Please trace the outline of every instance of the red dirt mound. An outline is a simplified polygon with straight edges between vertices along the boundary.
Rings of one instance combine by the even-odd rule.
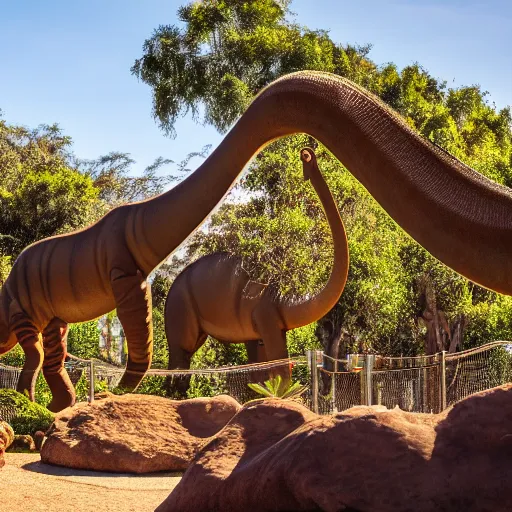
[[[184,471],[202,444],[221,429],[237,412],[240,406],[235,400],[227,396],[176,401],[154,396],[132,394],[123,396],[107,395],[91,404],[80,403],[59,413],[47,434],[47,438],[41,450],[41,462],[73,468],[115,472],[144,473],[162,471]]]
[[[368,511],[390,512],[451,510],[506,512],[512,508],[512,385],[506,385],[469,397],[441,414],[435,415],[408,413],[398,409],[386,410],[381,407],[356,407],[332,416],[318,416],[296,403],[271,399],[250,404],[242,409],[219,434],[203,447],[177,487],[158,508],[156,512],[235,510],[275,511],[279,510]]]

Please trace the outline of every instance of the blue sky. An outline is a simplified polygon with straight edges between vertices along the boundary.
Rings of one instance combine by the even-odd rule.
[[[111,151],[129,152],[137,162],[136,170],[141,170],[159,155],[177,161],[206,144],[216,145],[223,138],[211,128],[195,124],[189,117],[178,122],[176,140],[165,137],[152,118],[150,89],[130,74],[130,68],[136,58],[141,56],[143,42],[159,24],[176,24],[176,9],[188,0],[92,0],[71,2],[67,0],[0,0],[0,107],[7,122],[34,127],[41,123],[57,122],[74,141],[74,151],[80,158],[93,158]],[[293,0],[291,8],[296,14],[296,21],[311,28],[329,29],[333,39],[342,43],[372,44],[371,58],[378,64],[393,61],[400,67],[419,61],[435,77],[448,81],[449,86],[481,84],[499,108],[512,103],[512,3],[507,0],[366,0],[362,2],[338,0]]]

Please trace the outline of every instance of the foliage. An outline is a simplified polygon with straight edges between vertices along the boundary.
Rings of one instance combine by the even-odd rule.
[[[156,171],[171,161],[158,157],[154,163],[145,169],[142,176],[130,176],[134,162],[127,154],[114,152],[92,161],[81,161],[71,153],[72,139],[63,134],[58,125],[43,125],[33,130],[10,124],[0,119],[0,233],[1,278],[4,278],[9,260],[3,258],[15,258],[24,247],[42,238],[71,231],[91,224],[110,209],[122,203],[146,198],[162,191],[172,178],[165,176],[157,176]]]
[[[218,341],[211,337],[208,337],[204,344],[195,354],[192,359],[191,368],[195,369],[208,368],[219,366],[240,365],[247,364],[247,354],[245,348],[242,344],[224,343]]]
[[[265,397],[286,399],[290,399],[300,395],[305,390],[306,386],[301,385],[300,382],[283,382],[281,376],[277,375],[278,376],[265,381],[263,385],[256,383],[248,383],[248,388]]]
[[[151,376],[145,376],[141,383],[136,391],[139,394],[145,394],[159,396],[166,396],[166,392],[165,377],[161,376],[149,375]]]
[[[77,357],[87,359],[99,357],[99,342],[100,334],[97,320],[90,321],[71,325],[68,334],[68,352]]]
[[[205,342],[192,357],[191,366],[192,369],[212,368],[212,367],[237,365],[247,364],[247,353],[243,344],[232,344],[220,342],[209,336]],[[203,396],[214,396],[218,394],[226,392],[223,379],[216,376],[207,375],[209,376],[194,375],[191,379],[189,388],[187,392],[187,397],[191,398]]]
[[[490,388],[504,384],[512,381],[512,354],[502,346],[501,346],[494,349],[489,356],[489,369],[487,377],[489,380],[488,387]]]
[[[303,355],[308,350],[318,350],[322,348],[316,335],[317,323],[313,323],[306,326],[292,330],[287,333],[287,346],[290,358]]]
[[[368,58],[371,46],[340,45],[325,31],[297,25],[288,9],[290,2],[243,0],[212,0],[186,4],[177,12],[182,26],[160,26],[144,44],[142,57],[136,61],[131,71],[152,88],[154,114],[163,129],[172,135],[177,118],[187,113],[223,132],[233,123],[260,89],[283,74],[304,69],[327,71],[349,79],[373,92],[399,113],[413,129],[491,179],[512,186],[512,117],[509,107],[498,111],[486,101],[486,93],[474,85],[453,89],[416,63],[400,70],[392,63],[379,66]],[[337,338],[343,329],[344,351],[376,351],[392,355],[414,355],[424,351],[425,329],[417,322],[425,306],[423,282],[431,282],[438,305],[451,325],[462,316],[467,319],[464,347],[512,335],[508,328],[512,305],[508,299],[474,285],[439,263],[399,228],[339,162],[321,144],[316,148],[321,168],[340,209],[348,233],[351,262],[348,283],[338,305],[318,325],[316,333],[321,340]],[[211,218],[207,230],[199,231],[188,246],[187,260],[221,249],[241,256],[252,279],[269,282],[285,295],[298,297],[318,292],[328,277],[332,254],[330,234],[314,192],[302,178],[298,155],[300,147],[316,143],[303,135],[272,143],[254,160],[232,196]],[[300,353],[300,345],[315,346],[315,339],[310,332],[297,342],[288,334],[289,345],[294,354]]]
[[[21,346],[17,344],[8,352],[0,356],[0,363],[10,366],[17,367],[22,367],[25,360],[25,356]]]
[[[36,431],[40,430],[44,432],[48,429],[54,420],[54,415],[45,408],[38,404],[30,401],[27,397],[11,389],[0,389],[0,406],[16,409],[16,416],[10,422],[15,434],[20,435],[24,434],[33,435]]]
[[[13,257],[9,256],[5,256],[0,253],[0,288],[2,287],[6,280],[11,270],[12,266],[11,262]]]
[[[95,160],[79,162],[79,167],[85,175],[91,178],[95,188],[99,189],[99,198],[108,209],[129,202],[139,201],[161,193],[166,185],[175,179],[173,176],[157,175],[157,171],[162,167],[171,163],[171,160],[160,157],[144,170],[142,176],[130,176],[131,168],[135,161],[126,153],[112,152],[107,155],[102,156]]]
[[[20,177],[20,181],[14,190],[10,191],[4,188],[0,191],[0,229],[3,252],[16,256],[23,248],[37,240],[79,228],[88,223],[92,217],[92,210],[96,200],[97,194],[90,179],[68,168],[64,167],[56,169],[37,171],[29,170]]]

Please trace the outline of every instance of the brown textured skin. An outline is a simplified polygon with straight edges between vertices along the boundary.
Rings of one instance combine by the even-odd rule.
[[[222,253],[215,253],[201,258],[186,268],[175,280],[168,293],[165,309],[165,327],[169,350],[169,369],[189,369],[191,357],[203,344],[208,334],[227,343],[246,343],[250,362],[281,359],[288,357],[286,342],[286,332],[317,320],[327,313],[337,302],[346,283],[349,261],[348,245],[345,230],[337,206],[319,169],[314,151],[306,147],[301,152],[305,179],[310,181],[318,195],[331,229],[334,247],[334,261],[330,277],[322,291],[312,298],[296,302],[288,302],[275,294],[264,284],[252,281],[242,267],[239,259]],[[261,338],[263,347],[257,343]]]
[[[0,295],[0,352],[7,352],[19,341],[27,356],[21,381],[23,388],[32,391],[33,378],[41,366],[46,367],[44,356],[55,355],[45,374],[54,397],[50,408],[58,411],[74,401],[73,388],[62,366],[66,339],[55,342],[61,331],[60,325],[92,319],[116,308],[127,337],[129,358],[122,384],[129,389],[136,386],[150,364],[152,352],[151,305],[145,277],[194,232],[228,191],[251,158],[271,141],[289,134],[305,132],[321,141],[355,176],[399,225],[440,261],[480,285],[505,294],[512,294],[512,194],[510,190],[489,180],[414,133],[406,123],[374,96],[348,81],[334,75],[307,71],[284,76],[263,90],[213,153],[190,177],[168,192],[149,200],[116,208],[94,225],[81,231],[43,240],[28,247],[18,258]],[[50,348],[45,355],[40,335],[53,320]]]

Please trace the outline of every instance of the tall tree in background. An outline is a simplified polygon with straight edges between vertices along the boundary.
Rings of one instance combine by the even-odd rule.
[[[512,186],[512,141],[510,109],[494,110],[478,86],[449,89],[416,63],[399,71],[394,64],[378,66],[368,58],[370,46],[358,47],[335,43],[326,30],[314,30],[297,24],[290,13],[291,2],[274,0],[206,0],[187,4],[177,11],[181,26],[161,25],[144,44],[142,57],[136,60],[131,72],[153,89],[153,113],[163,130],[174,136],[175,121],[190,111],[195,118],[225,132],[260,89],[283,74],[306,69],[326,71],[345,77],[372,91],[401,114],[412,128],[493,180]],[[347,225],[351,255],[349,281],[339,304],[320,326],[319,333],[332,339],[340,336],[342,325],[353,345],[344,349],[377,350],[393,354],[410,354],[429,349],[425,321],[428,309],[426,301],[426,275],[430,299],[435,296],[436,311],[442,311],[449,329],[466,327],[466,346],[498,337],[512,338],[512,323],[496,319],[512,317],[512,300],[479,288],[443,266],[406,235],[328,152],[320,147],[321,162]],[[207,231],[199,232],[189,247],[189,256],[225,249],[244,256],[253,278],[278,282],[283,293],[312,293],[324,280],[329,264],[330,241],[316,200],[299,177],[298,148],[309,139],[299,136],[276,142],[256,158],[237,189],[243,200],[227,201],[211,219]]]
[[[43,238],[71,231],[91,224],[110,209],[124,203],[149,197],[158,193],[171,181],[170,177],[156,174],[157,169],[171,162],[160,157],[139,176],[128,175],[134,162],[127,154],[113,153],[93,161],[80,161],[71,153],[72,139],[64,135],[57,125],[43,125],[33,130],[8,124],[0,119],[0,250],[3,256],[14,258],[28,245]]]

